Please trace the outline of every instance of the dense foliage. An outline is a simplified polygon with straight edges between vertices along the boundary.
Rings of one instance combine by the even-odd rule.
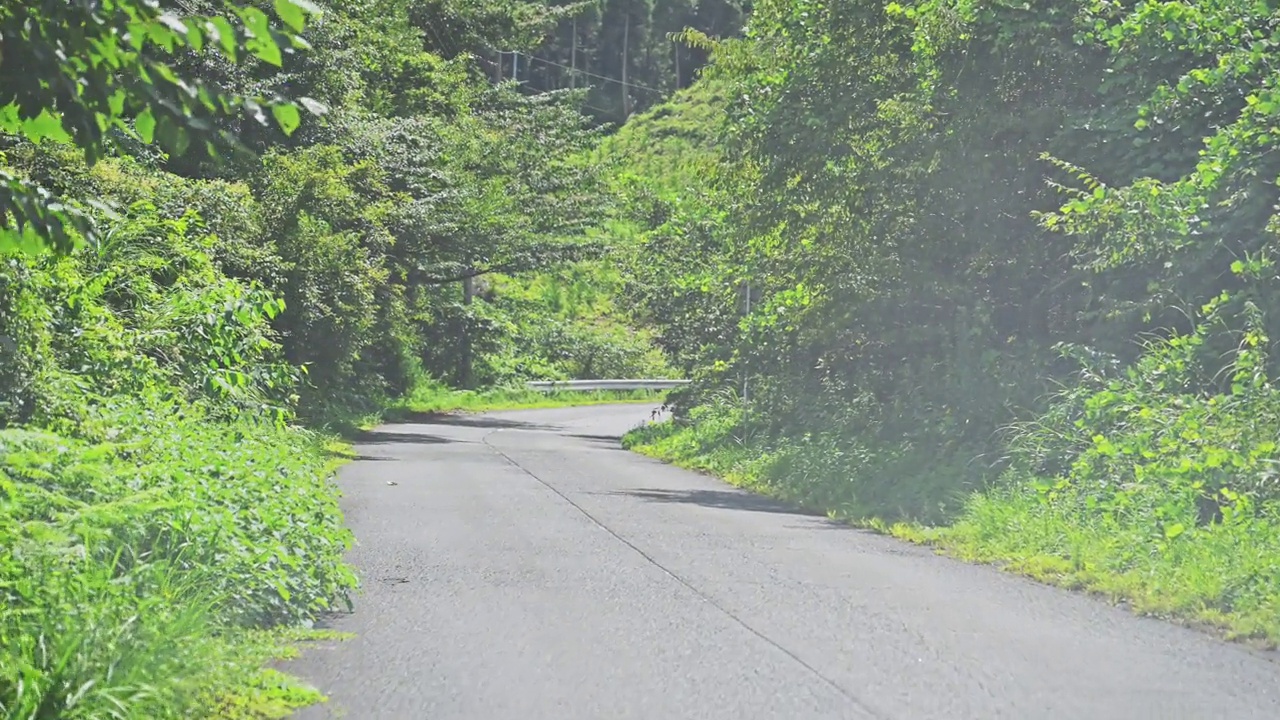
[[[349,542],[327,476],[321,439],[285,424],[299,373],[287,364],[269,323],[282,303],[259,287],[223,275],[215,259],[216,240],[191,212],[166,218],[156,206],[139,200],[92,251],[33,259],[8,258],[3,277],[2,331],[19,363],[4,365],[5,411],[29,422],[0,431],[0,710],[7,717],[171,717],[217,686],[234,662],[215,639],[215,629],[295,622],[333,605],[354,588],[354,578],[340,559]],[[129,163],[99,162],[89,177],[103,188],[138,190]]]
[[[284,25],[274,26],[264,9],[227,3],[212,13],[176,13],[153,2],[121,0],[109,3],[8,3],[0,9],[0,33],[4,37],[3,78],[0,82],[0,132],[38,142],[49,139],[71,142],[83,150],[87,162],[94,163],[106,153],[106,133],[122,132],[181,155],[195,141],[202,141],[212,154],[215,140],[235,142],[234,135],[215,132],[218,118],[243,114],[259,124],[268,124],[268,109],[283,132],[291,133],[301,121],[298,106],[287,100],[237,94],[204,77],[179,75],[174,66],[181,51],[208,48],[230,62],[245,54],[276,66],[303,41],[298,34],[315,8],[308,0],[279,0],[273,7]],[[19,175],[4,170],[0,187],[0,250],[20,243],[29,247],[50,242],[65,252],[81,235],[93,239],[95,227],[79,209]],[[302,99],[310,110],[322,109],[314,100]]]
[[[840,0],[529,2],[123,0],[107,3],[10,3],[0,10],[0,219],[0,716],[171,718],[206,713],[243,665],[234,648],[244,628],[296,623],[347,599],[357,582],[340,558],[346,544],[322,437],[307,429],[387,407],[439,409],[444,386],[491,387],[533,378],[687,375],[696,382],[676,399],[677,421],[632,439],[790,499],[854,518],[908,519],[951,528],[934,536],[959,553],[1109,590],[1140,603],[1280,638],[1278,315],[1273,257],[1280,134],[1274,3],[1207,0],[864,1]],[[611,137],[596,124],[642,111]],[[465,395],[476,408],[509,391]]]
[[[963,516],[969,551],[990,559],[1053,557],[1088,580],[1124,576],[1127,594],[1161,598],[1187,612],[1233,610],[1274,634],[1280,560],[1263,540],[1280,528],[1280,487],[1273,482],[1277,360],[1273,344],[1280,318],[1271,253],[1276,231],[1277,127],[1274,3],[1201,0],[1036,0],[1027,4],[954,0],[756,2],[744,39],[717,43],[693,37],[716,55],[709,72],[722,108],[710,124],[720,146],[702,156],[715,167],[697,192],[672,193],[657,181],[632,194],[638,217],[648,224],[639,254],[673,261],[632,273],[634,306],[698,382],[682,400],[686,428],[650,438],[672,455],[719,464],[773,491],[848,515],[944,522]],[[645,117],[633,131],[652,135],[679,122]],[[694,111],[687,99],[663,110],[671,119]]]

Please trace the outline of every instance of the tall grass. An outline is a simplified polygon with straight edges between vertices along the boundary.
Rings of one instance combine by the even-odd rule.
[[[62,718],[170,718],[210,715],[215,697],[228,691],[246,673],[238,639],[251,629],[300,623],[347,599],[357,582],[341,557],[349,545],[319,436],[262,419],[217,420],[195,405],[156,398],[118,399],[91,409],[75,435],[16,429],[0,430],[0,717],[27,720]]]

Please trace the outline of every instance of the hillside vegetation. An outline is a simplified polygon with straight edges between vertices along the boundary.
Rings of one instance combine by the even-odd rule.
[[[628,442],[648,452],[723,473],[743,484],[845,517],[933,540],[968,558],[1008,564],[1042,578],[1099,589],[1148,611],[1207,621],[1244,635],[1280,640],[1280,396],[1276,388],[1280,288],[1274,263],[1280,115],[1275,86],[1276,12],[1272,3],[1201,0],[1034,0],[1028,3],[765,0],[756,3],[742,40],[694,40],[714,53],[703,82],[666,107],[637,119],[613,142],[642,177],[628,197],[642,230],[627,297],[695,384],[678,398],[675,424],[635,433]],[[675,169],[687,189],[673,196],[666,175],[667,130],[708,151],[696,179]]]

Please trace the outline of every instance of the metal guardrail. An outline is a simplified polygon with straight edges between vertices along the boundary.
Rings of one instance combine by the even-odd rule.
[[[589,380],[547,381],[527,382],[527,387],[532,390],[550,391],[592,391],[613,390],[622,391],[674,389],[688,384],[689,380],[643,379],[623,379],[619,380]]]

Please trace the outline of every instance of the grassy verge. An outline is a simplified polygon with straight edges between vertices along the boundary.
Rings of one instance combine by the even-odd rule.
[[[484,390],[457,390],[428,384],[418,388],[403,399],[396,401],[388,410],[388,415],[393,418],[396,413],[417,413],[462,411],[471,412],[547,408],[619,403],[644,403],[661,401],[666,391],[562,391],[546,392],[520,388],[496,388]]]
[[[87,409],[70,430],[0,430],[0,717],[40,720],[47,718],[258,718],[319,697],[263,670],[263,630],[297,625],[347,599],[357,580],[342,558],[350,542],[329,477],[333,462],[320,435],[250,417],[226,418],[198,405],[155,397],[118,399]]]
[[[291,716],[295,710],[328,701],[321,692],[270,666],[281,661],[293,659],[310,643],[329,640],[346,640],[348,635],[335,632],[297,628],[287,628],[267,631],[245,632],[238,637],[235,647],[237,661],[230,669],[224,688],[214,690],[202,701],[203,707],[194,716],[200,720],[280,720]]]
[[[1130,483],[1121,494],[1070,492],[1071,483],[1059,481],[1056,487],[1030,475],[1009,477],[996,488],[972,494],[954,521],[934,526],[889,520],[855,510],[856,489],[829,478],[816,479],[794,471],[796,463],[778,463],[781,453],[734,441],[728,430],[736,424],[732,418],[711,416],[684,426],[667,423],[637,429],[624,438],[624,447],[690,469],[713,473],[737,486],[828,514],[834,519],[931,546],[961,560],[990,564],[1054,585],[1095,593],[1145,614],[1220,632],[1226,637],[1270,648],[1280,643],[1280,513],[1274,505],[1251,506],[1246,496],[1230,493],[1219,507],[1219,517],[1211,522],[1196,522],[1197,496],[1180,497],[1171,484],[1148,487],[1145,493]],[[1078,468],[1091,459],[1086,451],[1076,458]]]
[[[903,534],[908,539],[925,539],[950,555],[966,561],[993,564],[1053,585],[1088,591],[1129,606],[1136,612],[1221,632],[1226,637],[1274,649],[1280,641],[1280,515],[1269,509],[1251,517],[1179,531],[1178,537],[1156,536],[1143,522],[1050,499],[1022,486],[975,495],[964,515],[951,527]]]

